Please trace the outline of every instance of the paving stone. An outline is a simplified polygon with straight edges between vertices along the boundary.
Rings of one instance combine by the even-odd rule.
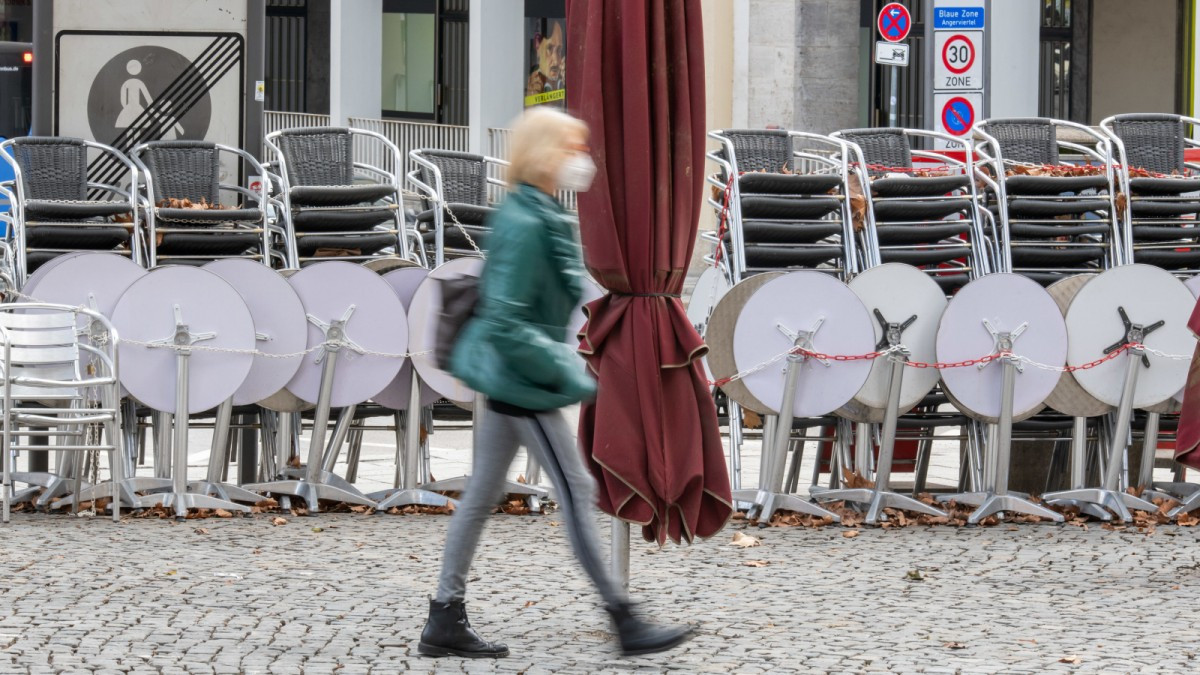
[[[1195,553],[1200,531],[1161,526],[1153,536],[1041,525],[970,529],[864,530],[851,541],[837,529],[755,529],[763,545],[745,550],[729,545],[738,521],[714,539],[683,548],[633,544],[631,586],[648,616],[667,623],[697,625],[695,638],[671,653],[622,660],[616,652],[598,598],[572,558],[560,516],[493,516],[485,532],[467,593],[472,624],[487,637],[507,642],[513,655],[499,662],[421,659],[415,649],[436,579],[448,517],[326,514],[273,527],[266,516],[205,521],[209,535],[159,520],[131,519],[121,524],[18,512],[0,534],[0,575],[5,603],[0,604],[0,673],[117,672],[148,673],[358,673],[829,672],[975,673],[980,672],[1192,672],[1200,670],[1200,649],[1187,640],[1200,582]],[[437,475],[453,475],[457,466],[448,459],[434,466]],[[925,581],[907,581],[906,572],[921,568]],[[385,477],[390,487],[392,466],[370,469]],[[1071,654],[1082,658],[1078,667],[1058,662]],[[606,549],[609,523],[597,518]],[[750,560],[768,560],[766,567],[744,566]]]

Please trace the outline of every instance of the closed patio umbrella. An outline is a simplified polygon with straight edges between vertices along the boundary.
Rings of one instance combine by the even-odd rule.
[[[686,316],[680,298],[696,236],[703,185],[705,131],[703,47],[700,0],[571,0],[568,7],[567,106],[590,126],[592,155],[599,169],[591,190],[579,195],[579,214],[587,268],[608,293],[587,306],[588,321],[581,336],[581,349],[598,380],[598,397],[581,410],[580,443],[600,486],[600,506],[606,513],[642,526],[644,539],[660,543],[708,537],[721,530],[732,514],[730,487],[715,408],[698,359],[707,349]]]
[[[1200,469],[1200,346],[1198,346],[1192,359],[1185,388],[1181,411],[1177,429],[1175,456],[1176,461],[1191,468]],[[1200,303],[1198,303],[1191,316],[1188,325],[1193,334],[1200,338]]]

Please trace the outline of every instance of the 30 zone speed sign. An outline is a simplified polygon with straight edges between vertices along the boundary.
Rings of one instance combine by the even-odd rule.
[[[935,79],[934,86],[935,90],[977,90],[983,88],[983,67],[979,52],[983,44],[983,31],[965,31],[961,32],[939,31],[935,33],[934,70]]]

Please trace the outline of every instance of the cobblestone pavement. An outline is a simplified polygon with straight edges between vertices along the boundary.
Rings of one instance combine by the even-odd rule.
[[[753,529],[763,544],[745,550],[729,543],[740,521],[712,540],[687,548],[634,545],[633,591],[663,621],[696,623],[697,638],[673,653],[630,659],[617,657],[594,593],[571,558],[559,516],[494,516],[485,536],[469,597],[473,621],[488,637],[507,641],[514,656],[494,663],[423,659],[414,649],[435,578],[447,516],[337,515],[288,517],[285,525],[273,526],[269,516],[185,521],[137,520],[116,524],[101,518],[18,514],[0,533],[0,672],[382,673],[387,672],[947,672],[1195,672],[1199,663],[1194,615],[1200,583],[1196,530],[1161,526],[1154,535],[1046,525],[966,529],[865,530],[849,539],[842,529]]]

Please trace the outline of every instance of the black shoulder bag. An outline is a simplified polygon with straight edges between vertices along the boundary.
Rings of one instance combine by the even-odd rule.
[[[443,370],[448,370],[452,353],[459,336],[466,323],[474,314],[479,296],[479,277],[464,275],[442,280],[440,286],[442,297],[442,306],[437,327],[434,356],[438,367]]]

